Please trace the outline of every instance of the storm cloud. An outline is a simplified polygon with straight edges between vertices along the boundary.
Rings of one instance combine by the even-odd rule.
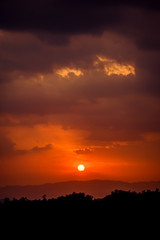
[[[160,49],[160,35],[157,30],[157,23],[160,19],[159,15],[160,5],[158,1],[102,1],[55,1],[46,0],[48,1],[23,1],[18,0],[14,1],[8,0],[2,0],[0,4],[0,28],[4,30],[31,32],[35,34],[47,43],[63,44],[68,43],[67,38],[76,34],[90,34],[97,35],[101,34],[105,31],[112,31],[124,34],[136,42],[139,47],[150,49]]]

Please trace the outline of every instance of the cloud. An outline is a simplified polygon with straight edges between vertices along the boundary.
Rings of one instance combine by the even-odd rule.
[[[88,131],[90,135],[85,138],[86,144],[90,145],[89,141],[121,141],[141,139],[143,135],[149,131],[154,132],[159,130],[160,117],[159,112],[159,91],[160,87],[159,76],[159,64],[160,56],[159,47],[160,37],[156,27],[159,20],[159,8],[154,2],[124,1],[102,1],[94,2],[86,1],[70,2],[58,1],[39,1],[37,5],[35,1],[31,4],[20,1],[14,1],[14,7],[10,1],[1,1],[0,15],[2,30],[0,34],[1,53],[0,57],[1,73],[1,91],[0,112],[3,119],[3,126],[10,125],[20,125],[50,124],[58,124],[67,129],[76,129]],[[29,151],[38,151],[44,147],[36,146]],[[10,148],[14,151],[14,143],[8,141],[8,146],[13,144]],[[5,10],[3,14],[1,9]],[[52,3],[54,2],[54,10]]]
[[[85,154],[89,154],[92,153],[94,149],[84,148],[86,149],[78,149],[73,151],[77,154],[81,154],[79,155],[83,154],[81,155]]]
[[[67,68],[59,69],[57,70],[56,73],[63,77],[69,77],[69,74],[72,73],[77,76],[83,75],[83,72],[81,70],[77,69],[70,68],[66,67]]]
[[[118,75],[122,75],[126,76],[131,74],[134,75],[135,75],[135,69],[132,65],[128,64],[123,64],[117,63],[117,61],[112,59],[102,58],[104,57],[97,56],[98,60],[104,64],[104,69],[107,75],[109,76],[113,74]],[[98,62],[97,63],[98,65]]]
[[[40,147],[36,146],[31,149],[31,152],[35,153],[43,151],[47,151],[52,149],[52,144],[48,144],[43,147]]]
[[[56,78],[56,74],[44,76],[45,81],[39,84],[31,81],[21,81],[13,82],[7,85],[7,89],[4,88],[1,94],[1,101],[0,110],[4,117],[3,125],[12,124],[12,126],[25,125],[48,124],[48,123],[61,125],[64,129],[75,129],[84,130],[89,132],[89,136],[84,140],[86,145],[94,145],[95,142],[115,141],[140,140],[145,133],[159,131],[160,129],[159,99],[153,94],[146,93],[145,89],[139,89],[139,83],[136,76],[107,76],[103,70],[95,70],[84,71],[84,75],[77,78],[74,74],[67,79],[61,77]],[[13,117],[5,118],[9,114]]]
[[[9,155],[11,155],[14,151],[14,149],[15,143],[11,141],[12,140],[8,138],[2,135],[1,134],[0,141],[0,156],[3,157]]]
[[[111,13],[111,6],[104,4],[98,4],[98,1],[95,5],[88,2],[78,1],[76,3],[72,1],[64,2],[66,1],[42,1],[34,1],[30,5],[28,1],[23,3],[18,0],[13,3],[12,1],[7,1],[7,3],[4,1],[1,2],[0,20],[1,24],[0,27],[4,29],[21,30],[27,30],[31,31],[40,30],[50,31],[56,33],[62,33],[60,32],[69,33],[85,33],[88,31],[93,32],[98,30],[99,31],[104,21],[108,24],[111,24],[118,21],[119,17],[115,18],[116,15],[112,9]],[[96,24],[96,28],[94,31],[94,25]],[[95,15],[97,20],[97,25],[95,19]],[[99,7],[99,11],[97,11],[97,7]]]
[[[160,49],[160,35],[156,26],[160,19],[159,15],[160,5],[158,1],[123,1],[125,0],[117,1],[79,1],[52,1],[48,0],[46,1],[42,0],[28,1],[23,1],[17,0],[13,2],[12,0],[2,0],[0,4],[0,28],[4,30],[15,31],[23,31],[36,34],[41,40],[48,44],[63,45],[69,43],[70,36],[80,34],[88,34],[99,35],[106,31],[113,31],[131,38],[139,47],[152,50],[155,49]]]
[[[42,147],[36,146],[31,149],[16,149],[16,143],[12,141],[9,137],[6,136],[2,133],[0,137],[0,157],[3,158],[18,156],[26,154],[35,153],[37,153],[50,150],[52,149],[52,144],[48,144]]]
[[[11,139],[2,134],[0,137],[0,156],[1,158],[15,156],[23,154],[25,154],[28,152],[25,150],[17,150],[15,149],[16,145]]]

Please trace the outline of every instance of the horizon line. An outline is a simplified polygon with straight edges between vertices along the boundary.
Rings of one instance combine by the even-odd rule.
[[[76,182],[90,182],[97,181],[102,182],[106,181],[111,182],[117,182],[130,184],[145,183],[153,183],[160,182],[160,180],[156,180],[140,181],[136,181],[130,182],[121,180],[117,180],[103,179],[91,179],[87,180],[69,180],[63,181],[49,182],[37,184],[28,184],[20,185],[22,184],[8,185],[0,186],[0,188],[13,187],[20,187],[35,186],[41,186],[51,184],[65,183]]]

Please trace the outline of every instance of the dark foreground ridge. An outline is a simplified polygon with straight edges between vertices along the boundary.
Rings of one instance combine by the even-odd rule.
[[[36,229],[38,235],[43,229],[46,234],[51,230],[55,232],[60,229],[58,234],[62,234],[65,231],[71,231],[77,229],[76,231],[85,232],[92,231],[92,233],[98,230],[99,234],[105,230],[109,234],[110,230],[114,235],[118,231],[129,231],[127,230],[133,231],[133,235],[137,231],[144,229],[149,233],[150,230],[158,232],[160,208],[160,193],[158,188],[154,191],[149,191],[151,190],[143,191],[138,193],[129,191],[116,190],[106,197],[94,199],[91,195],[87,195],[84,193],[74,193],[60,197],[47,199],[46,195],[43,195],[41,199],[29,200],[24,197],[20,199],[14,199],[10,200],[9,198],[4,199],[4,201],[0,203],[0,214],[4,227],[17,229],[21,229],[26,234],[32,230]]]

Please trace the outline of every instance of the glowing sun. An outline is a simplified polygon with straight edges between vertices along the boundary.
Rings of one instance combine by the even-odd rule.
[[[81,165],[78,165],[77,169],[78,167],[78,171],[84,171],[85,170],[85,166],[83,164],[79,164]]]

